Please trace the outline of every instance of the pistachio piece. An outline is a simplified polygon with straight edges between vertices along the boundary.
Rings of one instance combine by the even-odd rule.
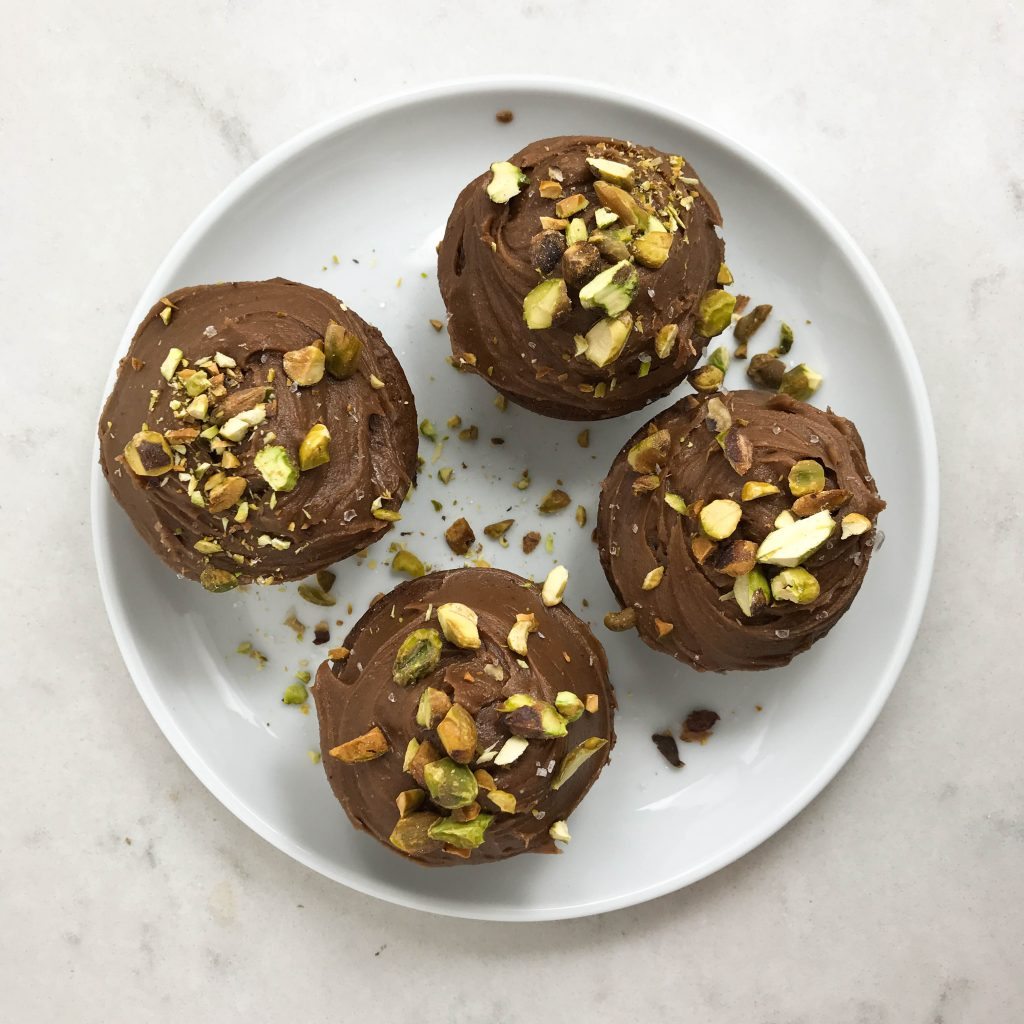
[[[206,566],[200,574],[200,584],[208,591],[212,593],[223,593],[235,589],[238,585],[237,577],[228,571],[210,566]]]
[[[423,804],[426,798],[426,794],[421,789],[411,789],[400,792],[396,800],[396,804],[401,819],[408,817],[419,809]]]
[[[604,617],[604,623],[605,627],[612,631],[619,632],[628,630],[635,627],[637,619],[635,608],[628,607],[620,611],[607,613]]]
[[[836,525],[829,511],[822,511],[807,518],[798,520],[791,525],[776,529],[763,540],[757,551],[758,562],[786,567],[794,567],[799,565],[817,551],[827,541],[834,531]]]
[[[347,764],[361,763],[373,760],[390,751],[390,744],[382,731],[378,726],[374,726],[367,732],[360,736],[339,745],[329,750],[329,755]]]
[[[295,682],[286,687],[282,697],[282,703],[292,705],[302,705],[308,700],[308,692],[305,685],[301,682]],[[371,758],[363,758],[363,760],[367,760]]]
[[[565,281],[560,278],[553,278],[542,282],[535,287],[525,296],[523,304],[523,318],[529,329],[534,330],[550,328],[555,322],[563,318],[571,310],[571,303],[567,291]]]
[[[706,292],[702,297],[699,307],[699,316],[696,327],[698,332],[704,337],[710,338],[719,335],[730,325],[732,316],[736,303],[736,296],[720,289],[713,289]]]
[[[558,489],[552,489],[541,501],[538,506],[538,511],[543,514],[550,514],[559,511],[568,506],[571,502],[571,498],[564,490]]]
[[[746,434],[736,427],[732,427],[718,435],[717,439],[730,466],[738,475],[742,476],[749,472],[753,463],[753,446]]]
[[[530,265],[543,276],[550,274],[558,265],[567,245],[564,234],[558,230],[548,229],[537,233],[531,237],[529,255]]]
[[[784,363],[769,353],[759,353],[751,358],[747,371],[747,375],[752,381],[760,386],[774,390],[778,389],[786,372],[786,368]]]
[[[529,184],[529,177],[518,166],[506,161],[491,163],[492,178],[486,189],[488,197],[497,204],[505,204],[521,192],[523,187]]]
[[[555,203],[554,211],[557,218],[569,218],[585,209],[590,203],[583,194],[574,194],[566,197]]]
[[[767,579],[759,569],[755,568],[745,574],[736,578],[733,587],[733,594],[742,613],[749,618],[755,616],[768,607],[770,599],[770,591]]]
[[[658,357],[664,359],[668,358],[674,348],[679,332],[678,324],[673,323],[662,326],[658,331],[655,337],[655,351]]]
[[[301,472],[306,472],[330,461],[330,432],[324,423],[317,423],[310,428],[299,447],[299,467]]]
[[[399,646],[393,668],[393,678],[395,683],[402,686],[407,686],[430,673],[436,668],[439,661],[442,644],[440,635],[435,629],[421,628],[411,632]]]
[[[436,613],[444,635],[448,641],[461,649],[478,649],[482,646],[477,626],[478,620],[477,612],[465,605],[454,601],[439,606]]]
[[[599,750],[607,745],[607,739],[596,737],[590,737],[579,744],[564,756],[552,780],[551,786],[552,790],[558,790],[573,776],[583,764]]]
[[[791,349],[795,339],[792,327],[786,322],[780,323],[780,339],[778,344],[773,351],[774,354],[783,355],[788,353]]]
[[[565,232],[565,236],[566,244],[570,247],[587,241],[588,231],[585,221],[582,217],[574,217],[569,222]]]
[[[871,520],[867,517],[859,513],[849,513],[842,518],[841,525],[842,530],[841,537],[844,540],[851,536],[857,536],[863,534],[872,528]]]
[[[618,216],[612,211],[604,207],[600,207],[594,210],[595,222],[598,229],[602,229],[608,227],[613,224],[618,220]]]
[[[251,428],[264,422],[266,418],[266,408],[265,404],[260,403],[227,419],[219,429],[220,436],[231,442],[238,442],[242,440]]]
[[[328,323],[324,336],[324,346],[325,368],[335,379],[344,380],[352,376],[356,371],[362,348],[362,341],[352,332],[333,320]]]
[[[493,758],[493,762],[496,767],[503,767],[515,762],[525,751],[528,747],[529,741],[523,737],[511,736],[504,743]]]
[[[570,573],[564,566],[558,565],[549,572],[543,585],[541,595],[543,604],[548,607],[553,607],[561,603]]]
[[[741,500],[745,502],[781,493],[779,488],[775,485],[767,482],[757,481],[746,481],[741,491]]]
[[[661,483],[661,477],[657,474],[647,474],[636,477],[632,483],[632,490],[634,495],[639,496],[645,493],[650,493],[658,489]]]
[[[299,470],[291,456],[283,446],[277,445],[272,445],[263,448],[254,458],[254,467],[275,492],[288,492],[294,489],[298,482],[299,476]]]
[[[404,573],[414,579],[422,577],[427,571],[421,559],[411,552],[403,549],[395,553],[390,566],[395,572]]]
[[[716,283],[725,286],[730,285],[734,283],[734,276],[726,263],[722,262],[716,277]]]
[[[537,630],[538,626],[535,615],[531,613],[517,614],[515,623],[508,634],[507,641],[510,649],[521,656],[526,658],[528,651],[528,635]]]
[[[734,538],[717,547],[708,560],[708,564],[717,571],[735,578],[745,575],[755,567],[756,559],[757,545],[752,541]]]
[[[755,307],[736,322],[734,329],[734,336],[740,343],[746,343],[763,324],[771,312],[773,307],[769,304],[763,304]]]
[[[421,741],[415,738],[409,739],[403,760],[403,771],[408,773],[421,745]]]
[[[475,755],[478,736],[478,731],[474,720],[464,707],[456,703],[449,710],[436,729],[439,740],[451,759],[460,764],[468,764]]]
[[[618,359],[633,328],[633,316],[627,311],[616,316],[602,319],[593,325],[585,336],[586,347],[583,353],[590,362],[599,367],[603,367]]]
[[[463,822],[469,822],[474,820],[481,812],[481,808],[478,802],[474,801],[469,804],[453,810],[451,816],[452,821]]]
[[[538,193],[542,198],[549,199],[560,199],[563,195],[563,191],[562,184],[557,181],[548,179],[540,181],[538,188]]]
[[[319,585],[305,584],[300,584],[297,589],[300,597],[312,604],[323,607],[333,607],[336,603],[336,599],[326,592]]]
[[[542,215],[539,219],[542,230],[547,231],[551,230],[556,231],[565,231],[568,226],[568,221],[562,218],[548,217]]]
[[[601,272],[579,291],[580,304],[586,309],[601,308],[608,317],[615,317],[626,310],[631,303],[637,287],[639,278],[635,269],[626,259]]]
[[[720,346],[713,350],[707,358],[707,364],[716,367],[722,371],[723,376],[727,372],[730,360],[729,354],[727,350],[724,346]]]
[[[410,774],[421,787],[425,786],[425,769],[427,765],[435,762],[441,758],[441,754],[428,739],[416,744],[416,748],[412,747],[412,741],[407,749],[403,766],[403,770]]]
[[[238,477],[227,477],[220,483],[210,489],[207,498],[207,507],[210,512],[216,514],[227,510],[237,504],[245,492],[247,485],[245,479]]]
[[[125,462],[136,476],[154,477],[159,476],[171,470],[173,463],[173,456],[169,445],[161,433],[151,430],[144,430],[136,433],[125,447],[123,453]]]
[[[283,356],[283,366],[286,374],[297,386],[311,386],[317,383],[323,378],[325,369],[325,354],[318,346],[307,346],[302,348],[285,352]]]
[[[446,843],[450,847],[461,850],[473,850],[483,843],[486,832],[495,817],[490,814],[480,813],[472,821],[461,822],[451,817],[439,819],[429,827],[428,834],[430,838]]]
[[[584,703],[576,694],[570,691],[561,691],[556,694],[555,703],[555,708],[558,712],[567,722],[572,723],[578,720],[584,714]]]
[[[805,364],[802,363],[785,372],[778,386],[778,391],[801,401],[806,401],[817,391],[823,380],[822,376]]]
[[[647,591],[655,589],[660,585],[665,573],[665,566],[658,565],[646,574],[642,583],[642,590]]]
[[[816,578],[808,571],[799,567],[784,569],[771,580],[771,589],[773,597],[779,601],[783,600],[802,605],[811,603],[820,595],[820,586]]]
[[[433,729],[448,713],[452,707],[452,702],[446,693],[433,687],[426,686],[421,694],[417,706],[415,720],[418,725],[426,729]]]
[[[636,226],[646,219],[648,215],[632,198],[628,192],[614,184],[603,180],[597,180],[594,186],[595,192],[601,205],[614,212],[623,225]]]
[[[567,824],[565,820],[560,820],[553,823],[549,828],[549,835],[552,840],[565,844],[570,843],[571,837]]]
[[[635,261],[645,267],[652,269],[659,269],[667,261],[674,238],[673,234],[665,232],[648,232],[633,241],[631,249]]]
[[[479,768],[474,771],[474,776],[477,780],[480,790],[487,792],[492,792],[497,789],[497,785],[492,775],[484,769]]]
[[[567,725],[565,720],[552,705],[546,702],[534,699],[529,703],[508,712],[505,723],[512,735],[529,739],[540,738],[560,738],[567,734]]]
[[[776,529],[786,526],[791,525],[796,522],[796,518],[788,509],[781,511],[774,521],[774,525]]]
[[[629,260],[630,256],[629,249],[623,241],[606,232],[600,230],[591,233],[588,240],[597,247],[603,258],[616,263]]]
[[[586,161],[595,177],[601,180],[624,189],[632,189],[634,180],[634,169],[627,164],[603,158],[588,158]]]
[[[792,506],[792,511],[797,517],[802,518],[812,515],[823,510],[834,511],[846,504],[852,499],[852,493],[847,490],[838,488],[819,491],[815,494],[806,495],[797,499]]]
[[[825,477],[823,465],[814,459],[804,459],[793,464],[788,475],[788,484],[790,492],[795,498],[823,491],[825,484]]]
[[[468,521],[464,517],[460,517],[448,527],[444,534],[446,542],[451,550],[456,554],[463,555],[468,553],[476,539],[474,531]]]
[[[506,519],[489,524],[484,527],[483,531],[485,535],[492,539],[500,540],[514,523],[515,519]]]
[[[631,468],[639,473],[646,474],[654,472],[659,469],[666,459],[671,443],[671,435],[667,429],[659,429],[646,437],[631,447],[627,455],[627,460]]]
[[[580,288],[602,271],[604,264],[600,252],[596,246],[586,240],[569,246],[561,256],[561,268],[562,276],[570,287]]]
[[[707,365],[703,365],[692,370],[687,376],[687,380],[695,390],[702,394],[709,394],[719,389],[724,379],[724,375],[718,367]]]
[[[664,496],[664,500],[666,504],[680,515],[687,515],[687,505],[684,499],[680,495],[668,492]]]
[[[441,844],[441,840],[431,837],[430,831],[434,824],[442,820],[437,814],[430,812],[418,812],[400,818],[389,837],[389,842],[402,852],[412,855],[424,855],[438,850]]]
[[[180,348],[172,347],[168,352],[161,365],[160,372],[166,381],[170,382],[174,375],[183,357],[183,352]]]
[[[497,807],[501,811],[505,813],[515,813],[517,808],[517,801],[515,796],[509,792],[495,788],[487,794],[487,799]]]
[[[440,807],[450,810],[467,805],[475,800],[478,792],[478,784],[471,770],[449,757],[424,765],[424,781],[431,800]]]
[[[705,535],[715,540],[722,540],[731,536],[736,529],[742,516],[742,510],[740,505],[730,499],[717,499],[703,506],[699,514],[700,525]]]
[[[694,557],[698,564],[703,565],[711,554],[715,551],[716,547],[714,542],[704,535],[698,534],[691,539],[691,550]]]

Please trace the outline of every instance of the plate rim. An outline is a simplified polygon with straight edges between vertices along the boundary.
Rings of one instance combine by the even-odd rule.
[[[90,502],[91,537],[102,599],[114,639],[140,697],[165,738],[202,785],[232,814],[282,853],[335,882],[397,906],[458,918],[515,922],[564,920],[623,909],[675,892],[718,871],[749,853],[794,819],[828,786],[866,737],[891,694],[916,638],[933,577],[939,518],[939,466],[934,421],[923,375],[909,336],[894,303],[877,272],[848,231],[817,198],[789,174],[725,132],[693,116],[638,94],[578,78],[536,75],[498,75],[455,78],[421,88],[401,91],[324,119],[285,140],[242,171],[205,206],[169,249],[146,284],[124,330],[100,398],[96,421],[115,378],[117,366],[141,318],[155,299],[155,284],[167,276],[219,216],[252,187],[296,155],[346,128],[388,113],[474,92],[553,93],[640,109],[664,118],[728,151],[732,157],[770,173],[776,185],[805,210],[841,252],[874,301],[892,339],[909,387],[913,416],[921,440],[923,503],[917,536],[923,565],[914,590],[906,599],[904,623],[872,697],[843,740],[801,789],[777,809],[767,823],[746,833],[702,863],[649,886],[639,886],[619,895],[567,906],[516,909],[459,903],[444,897],[414,893],[362,876],[347,876],[265,820],[226,785],[178,727],[168,705],[161,699],[137,648],[123,604],[117,598],[113,562],[100,533],[110,509],[99,461],[99,440],[94,434]]]

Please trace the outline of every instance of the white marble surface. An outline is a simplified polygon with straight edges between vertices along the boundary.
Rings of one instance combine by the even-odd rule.
[[[1024,367],[1024,8],[1013,2],[761,3],[643,7],[609,3],[404,4],[276,3],[51,3],[5,5],[0,46],[0,299],[3,326],[2,551],[9,584],[0,597],[5,678],[0,690],[0,1021],[33,1021],[468,1020],[515,1024],[544,1011],[554,1019],[713,1021],[717,1024],[943,1024],[1023,1020],[1024,793],[1020,754],[1024,691],[1016,641],[1021,629],[1022,504],[1020,375]],[[942,452],[944,503],[936,578],[921,633],[895,694],[862,748],[828,790],[789,827],[736,865],[681,893],[607,917],[550,925],[512,926],[450,922],[376,903],[300,868],[240,825],[191,776],[154,726],[128,680],[101,607],[90,547],[87,499],[94,417],[111,356],[138,293],[168,247],[204,204],[249,162],[308,124],[378,96],[452,75],[515,72],[605,74],[724,128],[792,173],[830,206],[871,256],[906,319],[931,390]]]

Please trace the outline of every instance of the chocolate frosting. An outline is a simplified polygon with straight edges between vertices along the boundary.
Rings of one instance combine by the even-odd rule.
[[[446,755],[436,733],[416,724],[417,704],[426,686],[443,690],[475,719],[479,733],[477,753],[509,736],[506,716],[495,709],[511,694],[525,694],[553,704],[559,691],[597,695],[598,707],[569,725],[566,738],[530,740],[526,751],[508,767],[470,761],[469,768],[483,767],[492,774],[498,788],[516,796],[516,813],[502,813],[490,804],[482,788],[477,798],[483,812],[495,814],[482,842],[466,860],[438,848],[412,858],[434,866],[494,861],[529,851],[554,852],[548,828],[569,816],[599,775],[614,742],[613,717],[615,702],[603,649],[586,625],[563,604],[545,608],[538,589],[517,575],[498,569],[465,568],[431,574],[403,583],[371,606],[347,637],[348,658],[320,665],[313,690],[319,721],[323,762],[331,787],[353,823],[395,850],[388,840],[399,818],[396,797],[417,784],[402,768],[408,741],[430,739],[442,758]],[[392,680],[397,650],[408,635],[419,628],[439,629],[436,608],[448,602],[462,603],[477,613],[481,648],[465,651],[444,640],[439,663],[430,674],[403,688]],[[384,755],[363,763],[342,763],[328,751],[376,727],[382,729],[390,747]],[[553,776],[564,755],[589,736],[608,740],[557,791],[551,788]],[[518,614],[534,613],[539,629],[529,637],[526,659],[510,651],[506,640]]]
[[[235,574],[238,583],[283,581],[301,578],[372,543],[390,529],[393,523],[373,516],[371,504],[385,494],[382,507],[396,510],[415,477],[417,434],[414,400],[399,362],[378,331],[325,291],[281,279],[183,288],[157,303],[143,319],[120,366],[99,425],[101,466],[114,495],[148,545],[177,573],[195,580],[210,567]],[[326,374],[312,386],[297,387],[283,372],[283,354],[319,342],[332,319],[362,340],[356,373],[343,381]],[[328,426],[330,461],[300,474],[295,489],[274,494],[254,465],[254,457],[267,445],[282,445],[297,463],[300,443],[317,422]],[[160,366],[173,347],[183,351],[182,369],[204,368],[210,377],[209,412],[205,420],[175,416],[170,402],[190,402],[177,377],[165,382]],[[173,445],[174,469],[159,476],[139,476],[124,462],[123,449],[143,427],[166,434]],[[193,435],[257,400],[265,404],[266,418],[236,444],[214,443]],[[211,513],[209,483],[218,474],[245,479],[246,489],[228,509]],[[194,547],[210,541],[223,550],[206,555]],[[204,508],[192,502],[190,487],[204,496]],[[235,522],[242,502],[248,505],[245,522]],[[159,314],[171,304],[170,321],[165,325]],[[218,353],[226,365],[203,363]],[[373,387],[371,375],[385,386]]]
[[[802,565],[820,582],[820,595],[810,605],[776,601],[754,616],[747,618],[731,595],[734,580],[697,559],[690,542],[701,533],[694,505],[726,497],[740,503],[744,514],[734,536],[759,543],[773,530],[776,517],[794,503],[786,482],[790,469],[798,460],[815,459],[824,466],[826,489],[846,489],[851,498],[832,515],[837,520],[854,511],[874,521],[884,505],[869,473],[862,441],[851,421],[783,395],[751,391],[734,391],[700,399],[690,395],[654,418],[624,445],[603,484],[597,527],[602,563],[610,585],[624,606],[636,608],[638,633],[647,644],[703,671],[766,669],[783,665],[829,632],[850,605],[862,583],[875,543],[875,529],[840,540],[840,531]],[[653,429],[667,429],[672,437],[666,462],[660,468],[660,483],[652,492],[634,493],[638,474],[628,463],[628,451]],[[726,404],[736,428],[751,442],[752,464],[743,476],[736,472],[716,439],[717,425],[707,403],[715,396]],[[740,491],[745,481],[764,481],[780,488],[777,495],[741,502]],[[647,573],[662,565],[666,573],[656,589],[641,589]],[[683,516],[665,502],[666,493],[679,494],[689,507]],[[673,627],[660,639],[655,618]],[[769,576],[778,571],[774,566],[759,566]]]
[[[440,290],[449,314],[448,330],[459,367],[479,374],[510,399],[541,414],[567,419],[604,419],[628,413],[671,391],[695,364],[708,341],[694,330],[700,298],[715,285],[725,248],[716,231],[722,220],[716,203],[691,166],[658,150],[605,138],[565,136],[533,142],[509,160],[529,176],[529,184],[506,204],[493,203],[486,191],[492,175],[485,171],[462,191],[449,218],[438,261]],[[639,284],[630,309],[636,325],[617,359],[602,368],[576,355],[575,335],[584,335],[604,314],[580,306],[577,289],[568,288],[574,306],[566,318],[549,329],[529,330],[523,320],[523,299],[539,282],[538,272],[531,264],[531,239],[541,230],[540,217],[555,217],[555,200],[541,197],[538,184],[560,170],[564,195],[583,194],[590,204],[581,214],[591,232],[595,229],[595,210],[600,207],[587,157],[605,158],[632,166],[637,173],[635,195],[644,199],[670,228],[676,228],[667,206],[671,203],[685,228],[677,232],[666,263],[656,270],[637,265]],[[678,324],[678,340],[666,359],[655,355],[654,339],[660,327]],[[651,357],[649,372],[642,377],[640,356]]]

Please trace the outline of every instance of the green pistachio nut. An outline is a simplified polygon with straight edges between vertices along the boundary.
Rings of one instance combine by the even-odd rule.
[[[634,169],[627,164],[602,158],[587,158],[587,163],[595,177],[601,180],[624,189],[632,189],[634,180]]]
[[[805,364],[801,363],[786,372],[778,386],[778,391],[800,401],[806,401],[817,391],[823,380],[822,376]]]
[[[362,342],[355,334],[334,321],[329,321],[324,336],[324,354],[326,371],[338,380],[348,379],[356,372],[362,348]]]
[[[799,565],[822,547],[835,531],[836,525],[829,511],[824,510],[809,517],[797,520],[770,533],[761,543],[756,554],[758,562],[785,567],[794,567]]]
[[[438,666],[442,645],[441,637],[437,630],[429,628],[420,628],[410,633],[401,644],[396,655],[393,671],[394,682],[399,685],[407,686],[430,673]]]
[[[740,505],[730,499],[718,499],[702,506],[699,516],[701,527],[706,536],[714,540],[723,540],[729,537],[735,532],[742,516],[742,509]]]
[[[487,829],[494,820],[494,815],[481,813],[469,822],[461,822],[450,817],[436,820],[428,829],[428,837],[460,849],[475,849],[483,843]]]
[[[552,779],[551,788],[556,791],[561,788],[579,769],[588,760],[599,750],[608,744],[608,740],[600,737],[590,737],[579,744],[564,756]]]
[[[825,476],[823,466],[814,459],[805,459],[797,462],[791,467],[788,476],[788,484],[791,494],[795,497],[814,494],[823,490],[825,485]]]
[[[716,366],[706,364],[691,371],[687,376],[688,382],[701,394],[711,394],[720,388],[724,380],[724,373]]]
[[[208,591],[212,593],[226,593],[238,587],[238,581],[236,575],[228,571],[210,566],[206,566],[200,574],[200,584]]]
[[[432,729],[440,722],[452,707],[452,702],[446,693],[433,687],[427,686],[421,694],[418,702],[416,716],[416,723],[423,728]]]
[[[308,698],[308,692],[305,685],[299,681],[291,684],[286,688],[282,697],[282,702],[286,704],[299,705],[304,704]]]
[[[668,259],[675,235],[662,231],[649,231],[632,242],[632,254],[637,263],[650,269],[660,269]]]
[[[579,291],[580,304],[585,308],[601,308],[608,317],[615,317],[626,310],[630,304],[636,291],[639,279],[636,269],[626,259],[604,270]]]
[[[541,282],[526,295],[523,302],[523,318],[529,329],[534,330],[550,328],[556,321],[564,317],[571,310],[571,304],[566,287],[565,281],[560,278],[554,278]]]
[[[506,726],[513,735],[528,739],[553,738],[564,737],[567,733],[567,722],[550,703],[535,700],[532,704],[520,707],[510,712],[505,719]]]
[[[156,477],[167,473],[173,466],[173,457],[169,444],[160,432],[149,430],[144,430],[136,433],[125,447],[123,453],[125,462],[136,476]]]
[[[308,431],[299,448],[299,468],[302,473],[330,462],[329,446],[330,442],[330,432],[324,423],[317,423]]]
[[[585,221],[582,217],[575,217],[571,219],[565,232],[565,239],[568,247],[587,241],[588,231]]]
[[[681,495],[667,492],[664,496],[664,500],[666,504],[680,515],[687,515],[687,504]]]
[[[633,328],[633,316],[626,310],[615,317],[608,317],[598,321],[585,335],[586,348],[583,353],[588,360],[596,366],[603,367],[615,361],[621,353]]]
[[[668,430],[660,429],[648,435],[628,450],[627,461],[631,468],[638,473],[647,474],[655,472],[665,462],[671,443],[671,436]]]
[[[433,825],[443,819],[431,812],[417,812],[400,818],[389,838],[389,842],[402,852],[412,855],[422,855],[440,850],[441,840],[431,836],[430,831]]]
[[[576,694],[570,691],[562,691],[557,693],[555,700],[555,707],[558,712],[567,722],[572,723],[578,720],[584,712],[584,703]]]
[[[720,289],[714,289],[706,292],[702,297],[699,308],[699,318],[697,322],[697,330],[703,336],[709,338],[719,335],[729,326],[736,303],[736,296]]]
[[[717,368],[721,371],[723,375],[727,372],[730,360],[729,352],[724,346],[720,346],[713,351],[707,358],[707,364]]]
[[[789,601],[796,604],[808,604],[816,600],[820,593],[820,586],[816,578],[808,570],[798,567],[784,569],[771,580],[771,589],[773,597],[778,601]]]
[[[756,568],[735,579],[733,587],[733,593],[739,607],[745,616],[753,617],[769,605],[771,593],[767,579],[761,571]]]
[[[451,810],[468,805],[476,799],[479,787],[473,772],[468,768],[447,757],[428,764],[424,767],[424,781],[432,801],[439,806]]]
[[[256,469],[275,492],[288,492],[294,489],[299,480],[299,469],[286,449],[279,445],[272,445],[263,448],[254,458],[254,465]]]
[[[474,719],[464,707],[457,703],[452,705],[443,719],[436,727],[438,738],[451,759],[460,764],[468,764],[475,755],[478,737],[478,732]]]
[[[505,204],[512,198],[520,193],[523,187],[529,183],[529,177],[518,166],[506,161],[491,164],[492,179],[487,186],[487,194],[491,201],[500,204]]]

